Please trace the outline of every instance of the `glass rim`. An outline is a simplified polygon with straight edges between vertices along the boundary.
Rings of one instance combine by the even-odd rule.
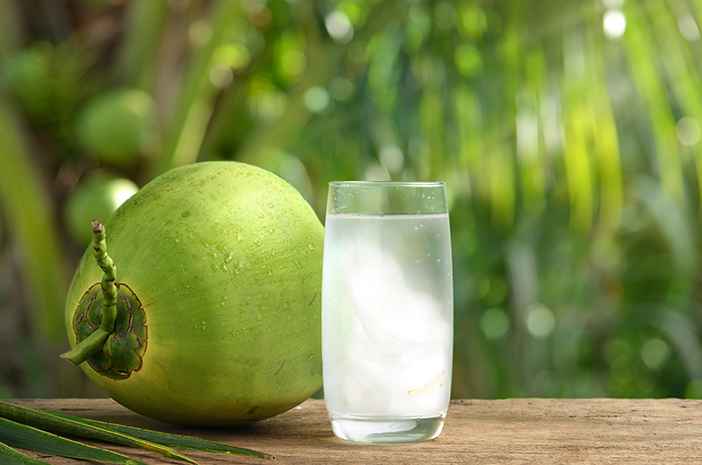
[[[332,181],[327,184],[331,187],[408,187],[417,188],[446,187],[446,181]]]

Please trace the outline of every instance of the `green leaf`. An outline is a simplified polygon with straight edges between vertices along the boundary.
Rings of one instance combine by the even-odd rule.
[[[61,342],[65,340],[63,313],[55,310],[63,307],[67,280],[63,268],[64,259],[54,219],[53,207],[45,187],[42,183],[21,132],[20,127],[13,114],[0,98],[0,139],[2,143],[2,169],[0,169],[0,206],[16,241],[20,253],[23,258],[23,271],[27,289],[27,295],[31,296],[34,320],[40,337],[52,342]]]
[[[196,437],[162,432],[131,426],[72,416],[61,413],[53,412],[57,415],[102,428],[108,430],[126,434],[153,442],[181,449],[187,449],[207,452],[224,453],[261,458],[274,459],[272,455],[245,448],[236,447],[225,444],[207,440]]]
[[[9,419],[56,433],[115,444],[140,448],[156,452],[167,457],[187,462],[196,465],[200,465],[196,461],[184,455],[169,447],[158,444],[121,433],[115,432],[95,426],[82,423],[75,420],[39,410],[0,401],[0,416]]]
[[[0,460],[3,465],[50,465],[47,462],[32,458],[24,454],[1,442],[0,443]]]
[[[193,61],[189,66],[165,138],[165,145],[160,159],[156,160],[155,175],[174,167],[197,161],[203,139],[213,110],[212,102],[217,90],[209,78],[217,51],[227,40],[240,19],[241,9],[240,3],[227,0],[219,0],[213,7],[212,13],[211,34],[204,46],[198,50]]]
[[[83,460],[129,465],[145,465],[144,463],[115,452],[84,444],[26,425],[0,417],[0,440],[13,447],[17,447],[47,454]]]
[[[153,0],[145,2],[133,2],[128,5],[125,36],[123,43],[120,60],[120,73],[126,82],[138,86],[147,91],[151,88],[155,77],[158,59],[157,54],[161,43],[160,39],[169,13],[169,2],[165,0]]]

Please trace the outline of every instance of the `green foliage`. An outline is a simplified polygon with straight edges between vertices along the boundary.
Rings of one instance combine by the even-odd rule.
[[[54,344],[63,342],[63,318],[61,312],[56,310],[63,307],[67,277],[63,262],[64,258],[57,235],[56,227],[46,189],[29,158],[27,147],[19,126],[10,111],[0,102],[0,138],[3,142],[2,147],[2,169],[0,169],[0,207],[11,231],[15,235],[19,251],[22,255],[24,267],[22,271],[34,311],[31,317],[34,325],[35,341],[38,345],[40,340]]]
[[[11,447],[0,441],[0,456],[5,464],[10,465],[51,465],[46,462],[41,460],[35,459]]]
[[[152,430],[132,427],[101,421],[94,421],[78,417],[54,413],[6,402],[0,400],[0,457],[4,459],[3,463],[44,463],[26,461],[24,457],[9,447],[19,447],[41,453],[103,463],[111,463],[129,465],[145,465],[142,461],[102,448],[85,444],[62,436],[63,435],[111,444],[141,449],[159,454],[166,458],[197,465],[197,461],[178,451],[184,449],[269,459],[275,457],[251,449],[239,448],[190,436],[170,434]]]
[[[12,421],[4,418],[0,418],[0,436],[5,443],[12,447],[18,447],[46,454],[102,463],[107,463],[127,465],[146,465],[142,462],[130,459],[129,457],[107,450],[87,445],[23,424]]]
[[[184,450],[195,450],[218,453],[223,453],[261,458],[273,458],[267,454],[252,450],[215,442],[192,436],[188,436],[157,431],[126,425],[118,424],[66,415],[61,415],[69,418],[81,421],[88,424],[108,429],[112,431],[130,435],[131,436]]]
[[[2,40],[2,52],[18,70],[8,72],[30,77],[6,80],[11,97],[31,123],[38,114],[61,115],[60,130],[32,132],[49,180],[59,173],[70,185],[84,173],[104,164],[141,183],[166,168],[195,160],[238,159],[274,170],[299,188],[322,217],[328,181],[339,179],[446,179],[449,187],[454,254],[456,327],[455,396],[700,396],[702,392],[702,320],[699,313],[702,103],[702,69],[699,64],[702,5],[701,1],[661,0],[643,2],[561,1],[345,1],[164,2],[159,0],[100,10],[85,24],[76,19],[61,34],[24,24],[30,46],[8,53],[15,39]],[[160,120],[118,111],[91,111],[84,98],[107,99],[113,88],[139,88]],[[124,34],[96,34],[98,19],[124,25]],[[81,108],[86,129],[77,131],[82,149],[75,150],[75,108]],[[164,143],[144,158],[146,135]],[[32,197],[16,198],[15,204],[32,205]]]

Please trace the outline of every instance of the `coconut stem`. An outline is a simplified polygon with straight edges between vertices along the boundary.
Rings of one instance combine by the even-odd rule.
[[[103,271],[103,277],[101,283],[103,298],[101,328],[109,333],[113,331],[117,313],[116,305],[117,301],[116,268],[114,262],[107,253],[107,248],[104,225],[97,221],[92,222],[94,256],[98,265]]]
[[[102,315],[100,327],[77,345],[72,350],[61,355],[61,357],[68,360],[77,365],[83,362],[98,350],[102,350],[105,341],[114,329],[117,313],[116,302],[117,304],[116,267],[114,262],[107,253],[104,224],[93,220],[92,225],[93,238],[92,245],[96,262],[103,271],[103,277],[101,281],[101,287],[103,296]]]

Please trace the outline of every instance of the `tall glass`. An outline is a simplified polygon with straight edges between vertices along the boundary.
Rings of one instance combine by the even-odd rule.
[[[332,182],[329,187],[324,253],[322,304],[323,310],[323,366],[325,400],[335,435],[343,439],[360,442],[409,442],[433,439],[441,433],[449,402],[452,364],[453,313],[452,267],[449,224],[445,187],[443,182]]]

